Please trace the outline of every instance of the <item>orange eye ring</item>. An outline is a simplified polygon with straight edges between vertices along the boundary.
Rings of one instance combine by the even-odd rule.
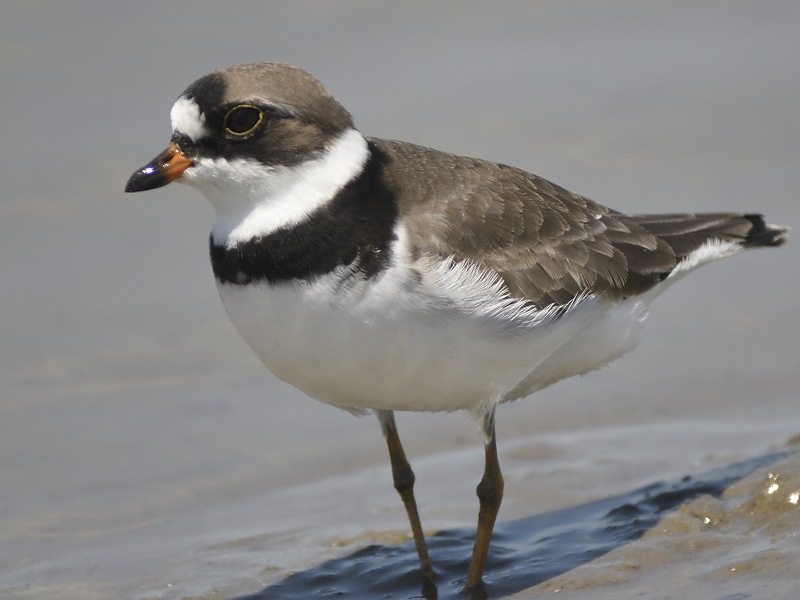
[[[226,132],[237,137],[243,137],[249,135],[259,127],[265,119],[264,112],[259,108],[255,106],[247,104],[242,104],[231,109],[225,116],[223,123],[223,127]]]

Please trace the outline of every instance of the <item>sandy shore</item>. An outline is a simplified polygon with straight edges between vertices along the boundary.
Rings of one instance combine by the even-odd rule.
[[[121,193],[128,175],[168,143],[168,108],[187,83],[214,68],[248,60],[285,60],[309,69],[329,86],[366,134],[406,140],[523,167],[616,209],[633,212],[742,210],[764,212],[773,222],[800,225],[798,78],[797,2],[594,2],[409,2],[398,5],[360,1],[244,5],[147,2],[114,6],[88,0],[69,3],[5,2],[0,10],[4,131],[0,154],[0,298],[0,598],[183,599],[187,598],[294,597],[345,588],[350,598],[419,595],[402,506],[392,488],[385,446],[376,423],[313,402],[265,373],[225,318],[206,258],[212,211],[198,195],[178,186],[134,197]],[[498,411],[501,462],[508,482],[487,587],[515,597],[757,598],[796,597],[798,463],[790,440],[800,433],[800,321],[797,317],[799,243],[724,260],[685,279],[656,302],[640,348],[606,369],[553,387]],[[400,433],[418,476],[417,492],[424,526],[433,534],[433,561],[440,565],[439,598],[452,597],[469,553],[477,503],[473,492],[483,467],[481,441],[473,423],[462,415],[399,415]],[[671,489],[680,501],[652,505],[646,493]]]

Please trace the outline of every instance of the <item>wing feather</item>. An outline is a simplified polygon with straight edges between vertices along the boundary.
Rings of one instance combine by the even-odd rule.
[[[395,191],[400,215],[405,220],[415,251],[472,263],[501,277],[511,295],[541,307],[567,304],[582,294],[597,294],[614,301],[644,293],[665,278],[681,261],[711,240],[734,241],[745,247],[781,244],[786,230],[766,226],[760,216],[731,213],[707,214],[624,215],[522,170],[496,163],[452,155],[401,142],[370,139],[374,151],[381,152],[392,169],[386,171],[387,184]]]

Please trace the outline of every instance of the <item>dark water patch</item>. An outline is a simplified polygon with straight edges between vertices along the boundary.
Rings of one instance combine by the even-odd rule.
[[[472,594],[470,600],[504,597],[531,587],[591,561],[643,535],[665,514],[702,495],[720,496],[724,490],[743,477],[792,453],[773,453],[683,478],[676,482],[660,482],[623,494],[573,507],[496,524],[484,577],[485,587]],[[428,600],[462,600],[467,597],[459,593],[464,584],[474,539],[474,527],[441,531],[428,539],[429,552],[436,572],[435,584],[422,584],[414,542],[397,546],[370,545],[349,555],[292,575],[256,594],[240,597],[235,600],[296,600],[312,598],[346,598],[350,600],[399,599],[421,598]]]

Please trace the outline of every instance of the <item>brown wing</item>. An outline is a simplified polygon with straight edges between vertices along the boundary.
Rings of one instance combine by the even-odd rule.
[[[405,143],[371,140],[393,165],[391,187],[398,191],[399,211],[408,224],[412,244],[420,251],[467,260],[498,273],[513,296],[524,298],[539,307],[566,304],[582,292],[598,293],[614,301],[642,293],[664,279],[679,261],[710,239],[738,241],[746,245],[778,245],[784,230],[766,228],[760,216],[735,214],[623,215],[529,173],[508,166],[448,154]]]

